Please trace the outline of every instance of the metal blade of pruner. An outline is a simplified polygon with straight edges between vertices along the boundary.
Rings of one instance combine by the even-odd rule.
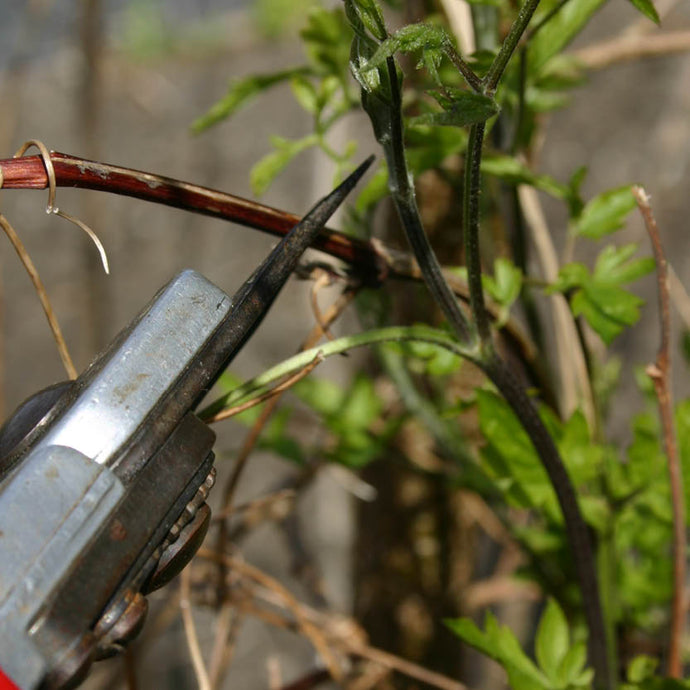
[[[329,195],[319,202],[277,246],[232,298],[195,271],[184,271],[167,284],[76,381],[54,386],[27,400],[0,430],[0,667],[21,689],[73,687],[82,680],[92,660],[120,651],[142,626],[146,610],[144,593],[165,583],[189,560],[203,538],[210,514],[204,502],[214,480],[213,432],[193,414],[197,404],[255,331],[304,252],[371,163],[369,158]]]

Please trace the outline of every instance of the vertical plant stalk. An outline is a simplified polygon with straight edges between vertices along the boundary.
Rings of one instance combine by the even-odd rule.
[[[481,259],[479,249],[479,226],[481,179],[480,171],[484,130],[484,125],[473,125],[470,130],[465,161],[464,210],[464,231],[465,253],[472,314],[481,342],[482,355],[480,365],[504,397],[518,418],[533,444],[554,488],[564,519],[566,532],[573,554],[577,577],[581,592],[585,617],[589,631],[589,658],[595,673],[595,687],[611,688],[615,686],[614,670],[609,662],[606,630],[593,549],[586,524],[582,515],[575,490],[559,452],[524,387],[494,350],[491,336],[490,321],[485,307],[481,277]],[[483,81],[484,95],[492,95],[536,8],[540,0],[526,0]]]
[[[594,558],[587,527],[580,510],[575,490],[556,447],[523,386],[494,350],[489,319],[483,296],[479,247],[479,227],[481,178],[480,173],[484,124],[475,124],[470,130],[465,166],[464,230],[472,322],[460,310],[453,294],[442,275],[435,255],[424,230],[415,201],[414,189],[405,158],[401,103],[396,67],[393,58],[387,58],[387,77],[390,87],[387,121],[375,107],[365,107],[369,113],[378,139],[384,150],[389,168],[389,188],[409,242],[414,252],[427,285],[462,344],[475,351],[472,357],[494,383],[514,411],[531,440],[554,487],[564,518],[566,530],[573,553],[589,635],[590,660],[595,672],[595,683],[598,688],[612,688],[616,685],[608,658],[604,620]],[[527,0],[521,9],[493,64],[482,81],[483,95],[492,95],[540,0]],[[376,98],[374,94],[364,92],[367,98]]]
[[[540,0],[527,0],[520,10],[517,17],[513,23],[509,32],[503,42],[497,55],[485,76],[483,82],[485,93],[493,94],[497,88],[498,84],[532,17],[539,4]]]
[[[394,59],[390,56],[387,60],[387,70],[390,83],[392,104],[390,108],[391,129],[389,138],[381,141],[390,171],[389,187],[402,225],[426,283],[432,295],[463,344],[471,345],[475,339],[475,330],[461,310],[453,292],[443,276],[441,268],[423,227],[416,202],[414,189],[405,158],[402,116],[400,107],[401,99]]]
[[[470,130],[465,161],[465,170],[463,204],[463,211],[465,258],[468,275],[468,286],[470,294],[470,306],[482,347],[492,348],[492,341],[490,321],[484,299],[479,242],[479,229],[481,178],[480,168],[485,127],[483,123],[473,125]]]
[[[667,456],[673,515],[673,590],[668,659],[668,674],[674,678],[682,678],[682,642],[685,615],[684,592],[686,577],[686,543],[682,469],[678,453],[673,417],[672,393],[670,384],[671,370],[670,342],[671,338],[670,297],[668,267],[657,224],[649,204],[649,198],[642,187],[634,186],[633,192],[652,244],[657,270],[659,317],[660,322],[661,340],[655,363],[648,365],[646,372],[652,380],[658,401],[662,426],[664,450]]]

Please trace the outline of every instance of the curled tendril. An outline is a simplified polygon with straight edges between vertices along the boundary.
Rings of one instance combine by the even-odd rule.
[[[15,154],[15,158],[23,156],[28,149],[33,146],[38,149],[45,168],[48,180],[48,203],[46,209],[47,214],[55,214],[73,223],[88,235],[98,250],[103,268],[105,273],[109,274],[109,264],[107,255],[104,246],[94,231],[82,221],[62,211],[57,207],[55,202],[56,196],[56,179],[55,172],[50,153],[44,143],[38,140],[33,139],[25,142]],[[2,185],[2,180],[0,177],[0,188]]]

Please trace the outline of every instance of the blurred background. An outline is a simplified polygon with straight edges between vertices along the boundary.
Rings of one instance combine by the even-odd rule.
[[[269,136],[298,137],[311,131],[310,117],[296,105],[287,85],[274,88],[226,122],[197,137],[190,133],[190,124],[225,93],[229,79],[302,63],[297,35],[310,0],[199,0],[192,2],[165,0],[2,0],[0,10],[0,157],[10,157],[26,139],[36,138],[56,151],[160,174],[250,197],[249,168],[270,149]],[[59,188],[56,205],[96,230],[110,257],[111,276],[104,276],[93,244],[67,221],[45,214],[46,191],[3,191],[0,204],[26,245],[46,285],[78,370],[82,369],[177,271],[191,266],[232,294],[275,243],[270,237],[245,228],[124,197]],[[690,56],[675,55],[626,61],[594,70],[569,109],[551,116],[540,170],[562,180],[581,164],[589,167],[584,196],[634,181],[648,189],[670,258],[682,282],[690,286],[688,241],[690,198]],[[65,377],[36,295],[7,241],[0,257],[0,405],[5,416],[30,393]],[[322,472],[300,501],[301,538],[322,575],[327,606],[350,614],[356,591],[354,555],[359,533],[353,495],[338,477]],[[127,664],[119,660],[98,665],[86,687],[196,688],[180,622],[167,621],[165,634],[146,633]],[[284,684],[315,666],[315,654],[305,639],[249,619],[241,629],[225,688],[270,688],[271,669],[279,668]],[[306,284],[293,280],[260,330],[232,367],[237,376],[248,377],[292,354],[313,323]],[[261,201],[300,214],[332,187],[333,170],[320,154],[307,152],[280,176]],[[646,309],[640,324],[615,342],[624,362],[623,384],[612,421],[612,434],[624,435],[622,422],[637,401],[631,365],[653,360],[658,341],[655,311]],[[243,542],[243,556],[301,595],[310,596],[291,572],[291,553],[285,531],[265,524]],[[597,16],[572,50],[604,41],[644,22],[627,1],[613,0]],[[256,454],[242,483],[240,501],[260,495],[294,470],[268,454]],[[230,423],[217,426],[220,482],[245,432]],[[664,27],[690,29],[689,3],[659,2]],[[360,116],[347,121],[348,137],[358,138],[362,155],[376,149],[366,121]],[[344,381],[361,362],[360,356],[322,364],[318,374]],[[207,650],[214,636],[215,614],[200,608],[196,613],[203,648]],[[562,240],[566,218],[560,208],[544,199],[549,221]],[[642,224],[634,216],[620,240],[646,242]],[[354,316],[346,314],[334,331],[346,334],[359,328]],[[650,277],[638,287],[654,301],[654,279]],[[153,613],[164,607],[165,592],[153,600]],[[317,434],[305,416],[300,434]],[[689,390],[679,379],[678,394]]]

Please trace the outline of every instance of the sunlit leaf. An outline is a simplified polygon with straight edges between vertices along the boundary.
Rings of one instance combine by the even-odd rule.
[[[535,653],[537,661],[540,667],[551,681],[556,683],[559,681],[560,667],[566,656],[570,643],[570,636],[567,621],[561,609],[553,598],[549,600],[539,623],[535,643]]]
[[[268,188],[278,174],[291,162],[293,158],[306,149],[318,143],[318,136],[310,135],[301,139],[292,141],[277,137],[272,137],[271,141],[276,149],[267,155],[256,163],[250,171],[250,182],[253,192],[258,196],[262,195]]]
[[[562,4],[560,8],[542,28],[530,43],[529,51],[530,65],[535,72],[539,71],[551,57],[561,52],[579,33],[582,28],[599,8],[604,4],[607,0],[571,0]]]
[[[485,121],[499,111],[494,99],[481,95],[465,91],[455,91],[451,99],[443,99],[442,105],[445,109],[440,112],[426,113],[410,119],[411,125],[440,125],[460,127]]]
[[[212,126],[228,118],[257,95],[271,87],[282,82],[290,80],[297,76],[309,74],[309,68],[303,67],[298,67],[270,74],[260,75],[255,75],[233,81],[230,85],[227,94],[219,101],[204,115],[199,118],[192,124],[191,128],[194,133],[199,133]]]
[[[583,236],[593,239],[598,239],[614,232],[622,227],[627,216],[635,207],[636,203],[630,186],[626,186],[611,190],[599,195],[586,204],[581,213],[572,227],[572,232],[577,236]]]
[[[630,0],[631,3],[644,15],[656,24],[659,25],[660,23],[660,19],[655,7],[651,0]]]
[[[480,630],[471,619],[465,618],[446,621],[446,625],[459,637],[465,642],[498,662],[506,671],[510,685],[513,690],[546,690],[552,687],[549,681],[522,650],[518,641],[513,632],[506,626],[501,625],[491,613],[487,613],[485,620],[485,631]]]

